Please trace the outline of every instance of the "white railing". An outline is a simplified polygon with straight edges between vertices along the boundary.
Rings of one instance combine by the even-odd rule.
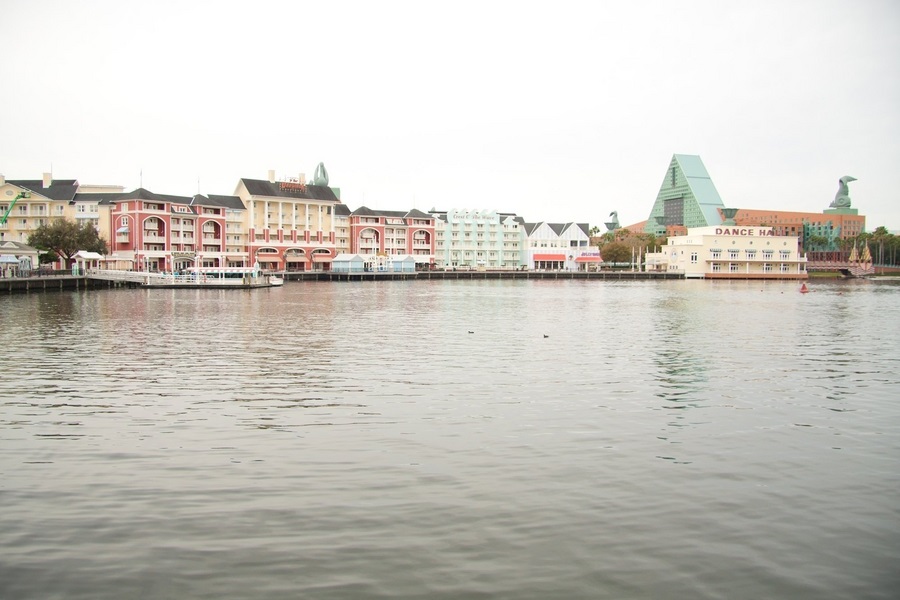
[[[96,269],[88,269],[86,275],[91,278],[112,281],[126,282],[147,283],[154,281],[158,277],[165,277],[165,274],[118,270]]]
[[[187,273],[183,274],[163,273],[154,273],[118,270],[92,269],[85,273],[90,278],[110,281],[139,283],[146,285],[204,285],[227,286],[240,286],[246,283],[244,278],[227,278],[201,274]],[[254,281],[263,282],[261,278],[257,279],[249,278]]]

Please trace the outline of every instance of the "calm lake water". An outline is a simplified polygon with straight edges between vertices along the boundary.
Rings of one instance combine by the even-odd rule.
[[[260,291],[121,290],[0,296],[0,599],[242,598],[693,598],[897,598],[900,583],[900,281],[817,282],[805,296],[794,282],[395,281],[376,283],[297,283]]]

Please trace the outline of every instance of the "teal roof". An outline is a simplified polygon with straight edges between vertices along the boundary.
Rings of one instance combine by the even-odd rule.
[[[679,163],[685,176],[689,178],[702,178],[709,179],[710,177],[700,157],[696,155],[685,155],[677,154],[672,157]]]
[[[722,219],[719,211],[724,205],[700,157],[695,155],[674,154],[672,158],[645,227],[645,232],[657,234],[664,232],[666,226],[656,223],[656,217],[665,217],[667,225],[672,224],[683,225],[687,227],[697,227],[722,224]]]

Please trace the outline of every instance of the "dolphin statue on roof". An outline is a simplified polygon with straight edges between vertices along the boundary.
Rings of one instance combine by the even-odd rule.
[[[849,182],[856,181],[857,179],[851,176],[844,176],[839,179],[839,187],[834,199],[830,205],[830,208],[849,208],[851,205],[851,200],[849,196]]]

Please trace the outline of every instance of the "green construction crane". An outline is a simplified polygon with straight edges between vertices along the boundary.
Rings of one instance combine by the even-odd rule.
[[[5,213],[0,220],[0,225],[6,224],[7,220],[15,205],[18,200],[22,198],[29,198],[31,194],[27,191],[23,191],[18,194],[12,201]]]

